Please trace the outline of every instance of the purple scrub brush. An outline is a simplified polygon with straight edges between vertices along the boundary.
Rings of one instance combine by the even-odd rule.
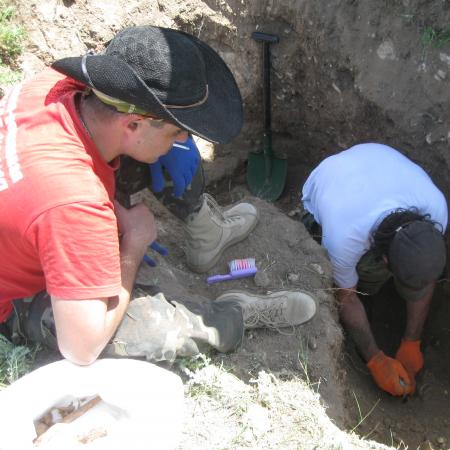
[[[257,270],[255,258],[248,258],[244,259],[238,259],[230,261],[229,264],[230,274],[212,276],[207,278],[207,283],[211,284],[222,281],[235,279],[252,276],[252,275],[256,274]]]

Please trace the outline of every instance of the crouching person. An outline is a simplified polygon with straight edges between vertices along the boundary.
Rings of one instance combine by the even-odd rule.
[[[204,343],[223,351],[231,351],[240,344],[245,326],[272,326],[275,318],[269,311],[281,308],[283,312],[274,325],[302,323],[314,314],[315,302],[307,295],[283,293],[262,298],[240,293],[225,294],[212,303],[199,298],[194,302],[168,302],[162,293],[133,290],[136,275],[149,245],[156,240],[157,232],[153,215],[143,203],[128,209],[115,200],[115,175],[121,155],[148,164],[154,164],[167,154],[176,142],[185,142],[191,133],[217,143],[227,143],[239,133],[242,123],[242,100],[233,76],[223,61],[213,49],[193,36],[174,30],[148,26],[128,28],[117,34],[102,54],[60,59],[34,78],[13,88],[0,103],[0,202],[6,214],[0,214],[0,246],[3,258],[0,268],[0,323],[11,339],[24,338],[58,348],[64,357],[78,364],[91,364],[101,353],[145,357],[150,360],[172,359],[178,354],[195,354]],[[246,237],[257,222],[256,210],[247,206],[222,213],[210,197],[203,196],[197,207],[186,217],[188,236],[188,261],[194,270],[203,271],[213,266],[224,248]],[[159,176],[154,167],[151,176]]]
[[[423,169],[396,150],[384,145],[372,143],[358,145],[327,158],[314,169],[303,187],[302,201],[306,211],[303,221],[312,234],[327,250],[332,264],[341,321],[364,359],[376,384],[383,390],[395,396],[401,396],[414,393],[416,384],[415,380],[424,363],[421,347],[421,336],[437,280],[442,275],[446,262],[446,247],[443,234],[446,230],[448,219],[447,204],[444,196]],[[394,279],[396,289],[406,303],[406,326],[403,333],[403,338],[394,357],[387,356],[376,342],[365,310],[358,296],[358,291],[368,295],[376,294],[390,278]]]

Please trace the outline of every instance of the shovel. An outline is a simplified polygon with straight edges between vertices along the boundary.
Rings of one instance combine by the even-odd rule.
[[[271,121],[270,82],[270,44],[279,42],[278,36],[260,32],[252,32],[252,38],[262,42],[263,80],[264,131],[263,138],[263,150],[249,153],[247,169],[247,182],[252,193],[256,196],[269,201],[273,201],[279,198],[285,186],[287,170],[287,160],[273,155],[272,148]]]

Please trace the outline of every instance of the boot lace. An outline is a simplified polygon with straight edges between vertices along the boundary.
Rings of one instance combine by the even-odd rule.
[[[251,305],[245,308],[246,313],[244,319],[244,326],[250,328],[267,328],[278,331],[280,333],[289,335],[294,333],[294,326],[288,320],[285,315],[285,298],[282,297],[280,300],[266,305],[257,304]],[[291,330],[289,332],[283,331],[279,328],[284,328],[288,326]]]
[[[211,215],[219,219],[221,222],[230,223],[234,221],[239,220],[239,216],[235,216],[225,217],[225,216],[222,209],[217,202],[210,194],[204,193],[204,197],[208,206],[210,210]]]

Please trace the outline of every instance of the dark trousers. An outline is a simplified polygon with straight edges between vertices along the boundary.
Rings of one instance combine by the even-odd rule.
[[[314,216],[309,212],[305,210],[305,211],[300,219],[303,224],[308,232],[314,240],[320,244],[321,244],[322,238],[322,229],[321,225],[316,222]]]
[[[143,357],[151,361],[171,360],[178,354],[185,356],[191,356],[199,352],[202,344],[210,345],[220,351],[227,352],[233,350],[240,344],[244,330],[241,306],[233,303],[217,305],[205,299],[201,301],[188,301],[177,299],[176,306],[157,295],[161,290],[157,287],[136,285],[131,298],[137,301],[130,303],[129,309],[134,308],[140,326],[125,317],[118,329],[122,352],[117,352],[117,338],[113,339],[111,344],[107,346],[107,356],[124,356]],[[17,344],[37,342],[57,351],[56,332],[50,298],[47,292],[43,291],[28,299],[18,299],[14,301],[14,311],[6,323],[0,325],[0,332]],[[169,178],[164,189],[155,195],[175,216],[183,220],[201,208],[205,182],[203,169],[201,164],[188,187],[181,198],[176,198],[172,195],[173,186]],[[129,208],[134,205],[133,200],[139,192],[151,186],[151,177],[147,164],[140,163],[130,158],[125,158],[116,177],[117,191],[117,198],[123,206]],[[166,320],[160,320],[159,332],[143,319],[148,316],[158,314],[158,309],[164,312],[159,315]],[[175,333],[179,333],[179,341],[183,343],[179,349],[167,345],[166,332]],[[201,324],[205,324],[216,331],[216,339],[212,340],[207,332],[203,330]],[[169,317],[178,319],[174,323],[170,323]],[[184,330],[180,330],[180,322],[183,326]]]
[[[129,208],[135,204],[135,200],[140,192],[147,188],[151,187],[151,176],[148,164],[139,162],[129,157],[122,156],[121,165],[116,174],[116,196],[118,200],[124,207]],[[190,184],[180,199],[173,196],[173,185],[169,176],[166,176],[166,184],[163,190],[155,195],[175,216],[182,220],[186,219],[188,215],[199,210],[202,204],[202,195],[205,189],[205,180],[203,168],[200,164]]]

